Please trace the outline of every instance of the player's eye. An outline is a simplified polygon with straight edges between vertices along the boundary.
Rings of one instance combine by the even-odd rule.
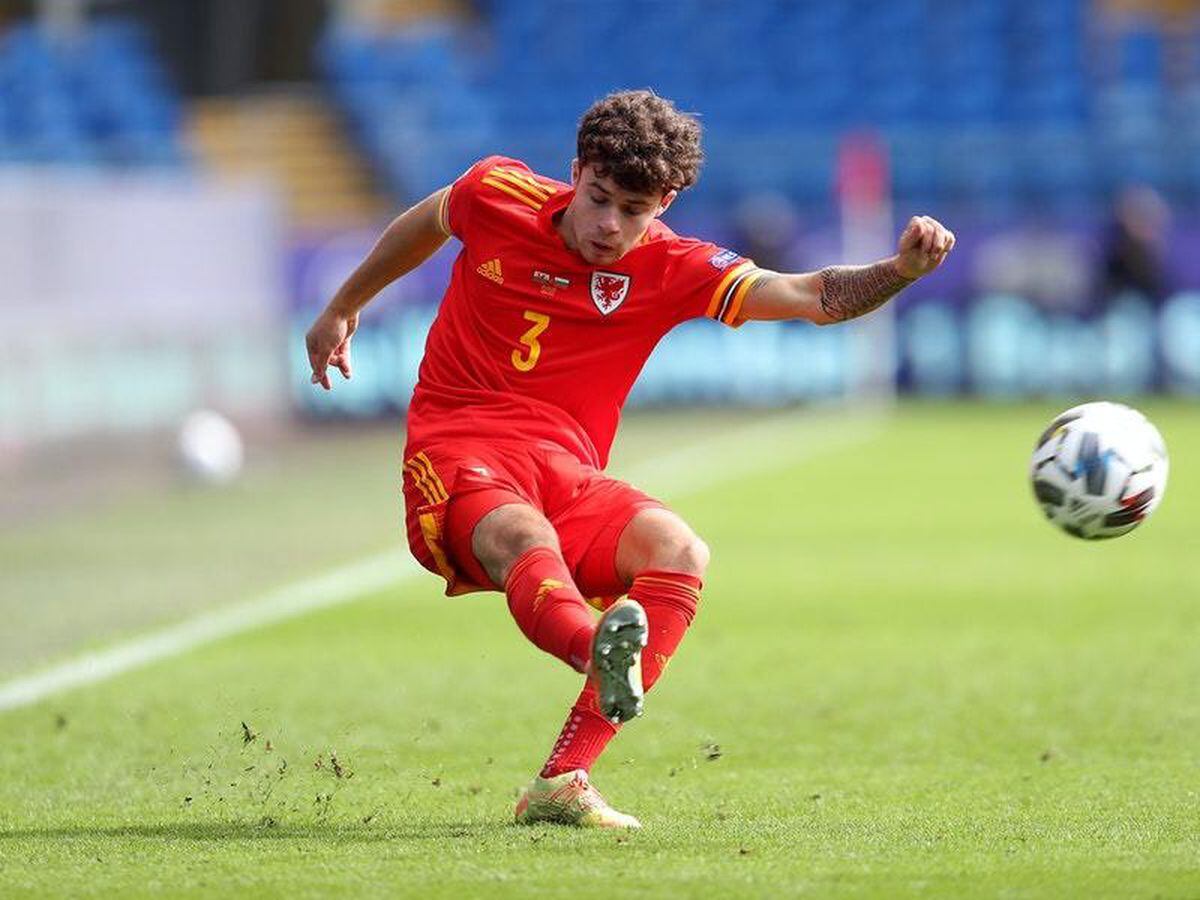
[[[599,195],[592,195],[591,199],[594,204],[599,206],[603,205],[607,202],[607,198],[603,196]]]

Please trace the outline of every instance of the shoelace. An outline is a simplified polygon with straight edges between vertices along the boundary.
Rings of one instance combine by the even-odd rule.
[[[571,781],[552,792],[549,798],[552,802],[575,802],[583,812],[588,812],[608,806],[600,794],[585,777],[576,776]]]
[[[582,809],[586,812],[607,806],[606,802],[597,790],[584,778],[578,776],[570,782],[578,791],[576,801]]]

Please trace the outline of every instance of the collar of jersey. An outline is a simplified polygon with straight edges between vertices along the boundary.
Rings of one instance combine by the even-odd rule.
[[[558,233],[553,220],[555,215],[565,209],[575,194],[575,188],[570,188],[557,192],[547,199],[539,211],[539,224],[543,230],[561,241],[561,237]]]

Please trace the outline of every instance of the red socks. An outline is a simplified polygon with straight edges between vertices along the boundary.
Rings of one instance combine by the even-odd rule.
[[[640,603],[646,611],[649,627],[648,643],[642,654],[643,687],[648,691],[659,678],[695,616],[702,584],[701,579],[688,574],[665,571],[647,571],[635,579],[628,596]],[[619,728],[599,713],[594,685],[589,680],[572,709],[548,760],[540,773],[541,777],[550,777],[577,769],[589,770]]]
[[[589,770],[619,728],[603,716],[598,708],[596,690],[590,678],[569,714],[549,757],[539,774],[543,779],[578,769]]]
[[[566,662],[582,673],[590,656],[595,624],[593,616],[560,556],[549,547],[535,547],[522,554],[512,566],[507,577],[505,587],[509,609],[521,630],[537,647]]]
[[[642,676],[644,689],[648,692],[661,675],[694,618],[700,598],[701,580],[691,575],[666,571],[647,571],[635,578],[628,596],[641,604],[646,611],[649,627],[648,643],[642,654]]]

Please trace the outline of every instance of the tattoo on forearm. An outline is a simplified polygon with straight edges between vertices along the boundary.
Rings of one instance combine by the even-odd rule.
[[[843,321],[864,315],[879,307],[914,281],[900,275],[891,261],[885,261],[865,266],[831,266],[820,270],[821,286],[819,300],[821,308],[832,320]]]

